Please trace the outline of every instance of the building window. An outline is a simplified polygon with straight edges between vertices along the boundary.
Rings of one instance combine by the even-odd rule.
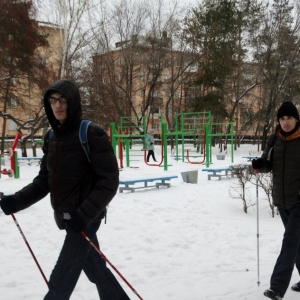
[[[180,99],[181,97],[181,93],[177,92],[174,94],[174,99]]]
[[[8,130],[16,130],[17,129],[17,125],[13,120],[9,119],[7,121]]]
[[[151,107],[150,113],[151,112],[153,114],[159,114],[159,108],[157,107]]]
[[[158,123],[154,123],[153,125],[153,129],[156,130],[160,130],[160,124]]]
[[[125,63],[125,59],[123,57],[119,57],[119,65],[124,65]]]
[[[47,64],[47,58],[43,56],[39,57],[39,64],[42,66],[46,66]]]
[[[8,103],[7,103],[9,108],[13,108],[17,107],[17,98],[14,96],[9,96],[8,99]]]
[[[196,72],[198,70],[197,65],[198,64],[191,64],[189,67],[190,72]]]
[[[153,93],[154,98],[155,97],[159,97],[160,93],[159,90],[155,90]]]

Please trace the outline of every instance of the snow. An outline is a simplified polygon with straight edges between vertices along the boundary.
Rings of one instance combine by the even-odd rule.
[[[206,172],[201,172],[205,165],[193,164],[177,161],[170,156],[168,170],[164,171],[162,167],[147,166],[139,156],[131,165],[138,168],[124,168],[120,173],[120,179],[165,175],[177,175],[179,178],[171,180],[171,187],[140,189],[133,193],[118,193],[109,206],[107,224],[102,224],[98,233],[101,249],[106,256],[144,300],[201,300],[240,299],[247,300],[266,299],[263,295],[263,291],[268,288],[271,274],[281,246],[283,227],[279,215],[272,218],[266,197],[259,189],[259,221],[255,204],[251,207],[246,215],[243,211],[242,201],[232,196],[237,189],[237,178],[223,178],[219,181],[215,179],[208,181]],[[20,299],[41,300],[47,291],[47,287],[12,218],[0,213],[1,224],[0,231],[0,283],[1,299],[10,300]],[[48,196],[42,201],[15,215],[43,271],[48,279],[57,259],[65,234],[56,227]],[[23,162],[20,166],[20,179],[9,178],[3,175],[0,179],[0,190],[6,194],[13,193],[30,182],[38,174],[39,167],[34,163],[30,166]],[[82,273],[71,299],[76,300],[83,299],[88,300],[99,299],[95,288]],[[260,155],[252,145],[242,145],[235,153],[233,164],[248,163],[243,156]],[[198,184],[182,182],[181,171],[198,170]],[[218,161],[214,152],[212,168],[232,166],[230,155],[226,154],[225,160]],[[113,272],[132,300],[138,298],[118,275]],[[248,200],[256,204],[256,185],[249,185]],[[299,294],[288,289],[285,299],[299,299]],[[299,278],[295,270],[290,284],[297,282]],[[159,149],[156,149],[156,157],[160,156]]]

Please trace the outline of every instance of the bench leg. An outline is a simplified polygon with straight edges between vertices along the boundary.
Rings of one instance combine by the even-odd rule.
[[[221,175],[218,175],[214,174],[216,175],[210,174],[212,175],[208,175],[208,180],[211,180],[211,177],[217,177],[219,181],[220,179],[221,181]]]
[[[119,187],[119,192],[122,193],[123,193],[124,189],[125,190],[131,191],[131,193],[135,192],[135,188],[131,187],[130,188],[128,184],[126,184],[125,187]]]
[[[166,186],[168,189],[170,187],[170,183],[166,183],[165,182],[161,183],[156,183],[156,188],[159,188],[161,186]]]

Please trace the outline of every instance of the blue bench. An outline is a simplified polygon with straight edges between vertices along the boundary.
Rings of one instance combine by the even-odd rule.
[[[172,179],[177,178],[179,177],[177,176],[162,176],[164,177],[150,178],[131,180],[120,180],[119,183],[120,185],[124,185],[125,186],[119,187],[119,192],[122,193],[127,190],[133,192],[137,189],[152,187],[154,187],[158,188],[162,186],[167,186],[165,187],[169,188],[171,184],[169,182],[165,182],[168,181]],[[149,182],[155,182],[153,181],[158,181],[160,182],[156,182],[155,185],[148,185]],[[142,186],[136,186],[134,185],[138,183],[144,183],[144,185]]]
[[[29,164],[27,165],[32,165],[33,160],[34,161],[37,161],[39,165],[41,163],[41,159],[43,158],[39,157],[20,157],[19,156],[18,161],[25,161]]]
[[[213,169],[209,168],[211,169],[204,169],[201,171],[208,172],[208,180],[211,180],[212,177],[217,177],[220,181],[222,177],[226,177],[231,176],[229,177],[234,177],[234,173],[232,169],[230,168],[219,168]]]
[[[246,160],[249,161],[249,162],[253,160],[254,159],[259,158],[256,156],[243,156],[242,158],[248,159]]]

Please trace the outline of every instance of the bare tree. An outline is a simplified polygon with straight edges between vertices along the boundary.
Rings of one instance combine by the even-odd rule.
[[[60,37],[60,41],[58,49],[56,49],[58,59],[57,63],[60,67],[57,76],[58,79],[65,78],[77,80],[81,78],[81,69],[85,68],[87,59],[90,55],[87,50],[89,43],[91,43],[91,31],[89,27],[88,14],[89,9],[93,9],[93,4],[91,0],[52,0],[50,1],[38,1],[43,8],[43,15],[41,12],[41,18],[46,21],[53,23],[57,25],[56,30],[59,31]]]
[[[299,79],[300,55],[299,23],[300,19],[293,19],[292,14],[293,9],[288,0],[274,0],[271,8],[266,7],[265,14],[264,23],[260,30],[259,34],[254,41],[255,50],[254,59],[259,68],[261,84],[264,91],[264,100],[262,104],[262,108],[259,113],[262,119],[263,132],[262,149],[263,149],[270,130],[273,126],[277,109],[281,102],[287,99],[300,103],[299,94]]]
[[[183,97],[183,83],[187,76],[185,73],[193,59],[186,50],[186,46],[180,36],[180,24],[179,20],[180,12],[175,1],[170,6],[170,10],[166,12],[164,1],[146,2],[132,2],[124,0],[117,3],[109,13],[103,5],[97,15],[101,15],[100,21],[95,29],[95,38],[97,42],[95,50],[98,54],[95,58],[94,68],[96,99],[104,115],[113,120],[117,121],[120,116],[135,116],[137,121],[136,125],[139,129],[139,119],[145,117],[150,121],[157,112],[165,114],[168,124],[172,129],[174,121],[173,115],[180,110]]]
[[[12,114],[8,112],[16,105],[25,109],[18,111],[18,118],[26,122],[27,114],[36,112],[36,104],[29,105],[32,93],[29,89],[29,84],[36,91],[45,84],[45,80],[47,71],[45,67],[40,64],[40,58],[37,51],[38,47],[47,47],[48,43],[38,24],[35,19],[35,10],[31,1],[7,1],[5,0],[1,2],[0,17],[0,37],[1,41],[0,52],[0,62],[2,77],[0,83],[0,93],[4,100],[1,111],[1,115],[3,119],[1,147],[1,153],[4,149],[4,140],[6,132],[7,120],[13,120]]]

